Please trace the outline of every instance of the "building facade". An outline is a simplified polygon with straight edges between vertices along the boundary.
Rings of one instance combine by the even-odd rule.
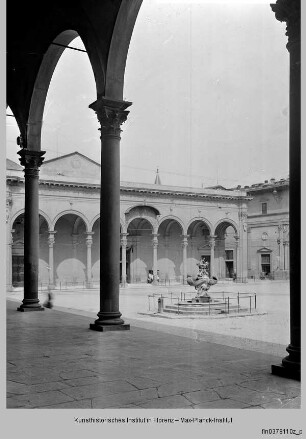
[[[203,256],[208,260],[211,274],[221,279],[230,278],[236,273],[238,280],[246,281],[248,275],[247,204],[251,199],[245,190],[237,189],[228,190],[221,187],[201,189],[187,188],[162,185],[160,179],[156,179],[156,184],[139,184],[121,181],[120,192],[120,232],[121,236],[120,259],[120,276],[122,284],[146,282],[149,270],[153,270],[154,280],[163,283],[185,282],[188,274],[197,274],[197,262]],[[100,262],[100,245],[103,252],[103,241],[100,236],[100,165],[79,153],[75,152],[43,163],[40,170],[39,191],[39,284],[59,287],[63,285],[82,285],[90,287],[99,284]],[[24,181],[22,168],[8,159],[7,173],[7,288],[17,287],[23,285],[23,255]]]
[[[275,279],[289,279],[289,178],[277,180],[273,178],[267,181],[244,188],[252,198],[248,203],[248,277],[255,277]]]

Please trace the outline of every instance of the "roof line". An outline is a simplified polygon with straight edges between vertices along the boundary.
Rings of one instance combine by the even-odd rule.
[[[81,153],[77,151],[73,152],[68,154],[62,155],[59,157],[58,157],[44,161],[42,165],[64,158],[66,158],[68,157],[76,154],[99,166],[100,167],[102,166],[97,162],[93,160]]]

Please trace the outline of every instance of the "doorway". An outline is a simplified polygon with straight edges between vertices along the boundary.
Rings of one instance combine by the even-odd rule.
[[[13,287],[20,287],[24,285],[24,256],[18,255],[13,255],[12,258],[12,283]]]

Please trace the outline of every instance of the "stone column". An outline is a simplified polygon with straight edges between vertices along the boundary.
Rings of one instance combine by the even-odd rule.
[[[14,229],[11,229],[7,237],[8,244],[7,247],[8,247],[7,252],[7,278],[6,282],[7,286],[7,291],[12,291],[13,287],[12,282],[12,248],[14,240],[13,239],[13,235],[15,231]]]
[[[187,283],[187,253],[188,239],[188,235],[182,235],[182,239],[183,257],[183,284],[186,285]]]
[[[284,241],[284,270],[288,270],[289,264],[289,241]]]
[[[246,207],[242,206],[238,214],[239,220],[239,232],[238,230],[239,238],[239,246],[238,250],[239,254],[239,266],[238,264],[239,278],[237,272],[237,281],[243,282],[247,282],[247,267],[248,269],[247,262],[247,214]]]
[[[87,255],[86,278],[86,288],[91,288],[93,287],[92,278],[92,260],[91,255],[92,257],[91,251],[93,240],[92,235],[93,237],[94,232],[87,232],[85,233],[86,237]]]
[[[12,202],[11,193],[7,191],[6,194],[6,241],[7,245],[6,258],[7,263],[6,266],[6,290],[11,292],[12,288],[12,232],[11,227],[10,214]]]
[[[130,329],[129,325],[124,323],[119,310],[120,262],[120,141],[121,125],[127,118],[129,112],[125,110],[132,103],[118,100],[112,100],[102,97],[89,106],[96,112],[101,128],[101,187],[100,210],[100,310],[98,313],[98,319],[92,324],[90,324],[90,329],[101,331],[125,329]]]
[[[121,257],[122,263],[122,277],[121,282],[123,287],[126,287],[127,278],[126,267],[126,255],[127,243],[127,239],[128,233],[121,233],[121,243],[122,259]]]
[[[210,272],[210,277],[215,276],[215,240],[217,236],[213,235],[212,234],[209,238],[209,246],[211,250],[211,255]]]
[[[49,286],[51,289],[55,288],[54,279],[54,254],[53,250],[54,250],[55,237],[56,231],[49,231],[48,243],[49,245]]]
[[[152,245],[153,247],[153,283],[154,285],[158,284],[157,277],[157,262],[158,258],[157,257],[158,239],[158,235],[157,233],[153,233]]]
[[[39,182],[39,169],[44,159],[42,156],[46,153],[43,151],[34,151],[24,148],[19,151],[21,165],[24,166],[25,182],[25,201],[24,224],[24,296],[23,303],[18,309],[18,311],[41,311],[45,309],[40,305],[38,297],[38,277],[39,255],[39,212],[38,208],[39,200],[38,192]]]
[[[73,285],[77,278],[76,260],[77,258],[77,248],[79,244],[78,240],[79,234],[75,233],[72,233],[72,255],[73,259],[72,268],[72,285]]]
[[[279,270],[284,270],[284,258],[283,239],[283,225],[279,225],[278,228],[278,234],[279,236],[277,240],[277,243],[279,247]]]
[[[165,235],[164,239],[165,255],[165,267],[164,265],[165,273],[165,279],[166,283],[168,281],[170,277],[169,276],[169,242],[170,238],[169,235]]]
[[[286,349],[289,355],[282,359],[282,365],[272,365],[272,373],[278,375],[299,380],[301,379],[301,200],[301,83],[301,48],[300,43],[301,39],[300,32],[301,10],[300,0],[277,0],[276,3],[271,5],[272,10],[275,14],[276,19],[287,24],[286,33],[288,37],[287,50],[288,48],[290,59],[290,85],[289,108],[289,172],[290,176],[289,201],[289,207],[290,229],[294,231],[290,235],[290,343]]]
[[[241,272],[240,255],[240,239],[238,235],[235,235],[234,237],[236,241],[236,276],[237,281],[240,281],[241,279]]]

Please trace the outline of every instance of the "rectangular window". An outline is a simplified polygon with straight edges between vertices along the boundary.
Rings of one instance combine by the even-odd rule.
[[[235,259],[233,257],[233,250],[225,250],[226,256],[226,260],[231,260]]]
[[[262,254],[261,257],[261,271],[266,275],[267,275],[271,272],[270,263],[270,254]]]
[[[262,204],[262,214],[267,214],[267,203],[265,202],[263,203]]]

